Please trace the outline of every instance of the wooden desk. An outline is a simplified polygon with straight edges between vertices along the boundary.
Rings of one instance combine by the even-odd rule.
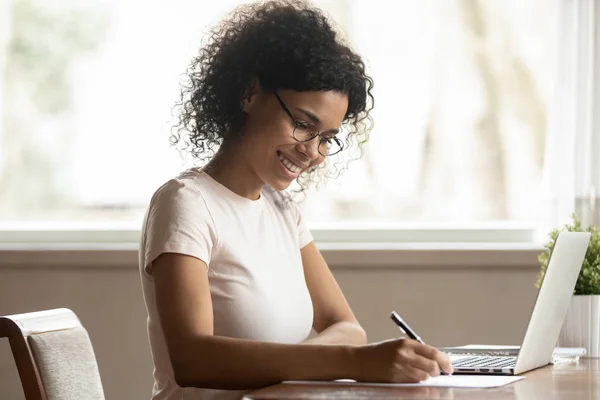
[[[564,364],[549,366],[526,373],[526,378],[510,385],[494,389],[421,388],[362,386],[358,386],[322,383],[308,384],[280,384],[255,391],[246,396],[245,400],[300,399],[342,399],[346,400],[359,399],[483,399],[556,400],[600,399],[600,359],[583,359],[576,363]]]

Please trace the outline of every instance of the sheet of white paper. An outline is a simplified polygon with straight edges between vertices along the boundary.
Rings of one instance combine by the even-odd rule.
[[[558,347],[554,349],[553,356],[562,357],[577,356],[581,356],[586,354],[586,348],[574,348]]]
[[[402,384],[372,383],[366,383],[343,380],[330,382],[318,381],[287,381],[283,383],[306,384],[335,384],[357,386],[366,386],[415,387],[437,387],[460,388],[494,388],[506,385],[525,378],[522,376],[510,376],[478,375],[452,375],[450,376],[443,376],[435,377],[419,383]]]

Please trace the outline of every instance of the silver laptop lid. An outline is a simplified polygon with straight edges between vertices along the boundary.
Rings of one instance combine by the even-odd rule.
[[[551,255],[547,269],[534,306],[528,327],[517,359],[514,373],[518,374],[547,364],[551,361],[553,350],[556,345],[560,331],[570,304],[570,300],[589,244],[591,234],[587,232],[561,232],[558,236]]]

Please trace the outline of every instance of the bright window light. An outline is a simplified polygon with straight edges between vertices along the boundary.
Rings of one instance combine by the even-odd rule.
[[[556,0],[461,1],[417,0],[325,0],[316,2],[335,18],[348,41],[364,58],[375,83],[374,129],[362,160],[352,163],[340,178],[319,191],[310,193],[303,205],[305,217],[314,224],[368,223],[455,224],[501,224],[532,225],[539,207],[548,103],[553,90],[556,49]],[[121,221],[139,225],[151,196],[158,186],[191,164],[169,145],[169,132],[174,120],[171,112],[179,93],[180,77],[200,45],[203,32],[237,5],[236,1],[32,0],[0,1],[0,124],[0,222],[9,223],[40,221]]]

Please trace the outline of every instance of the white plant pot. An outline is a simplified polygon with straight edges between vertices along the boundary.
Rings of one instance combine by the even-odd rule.
[[[559,346],[564,347],[584,347],[587,351],[585,358],[600,358],[600,295],[573,295],[571,303],[561,330],[559,338]]]

